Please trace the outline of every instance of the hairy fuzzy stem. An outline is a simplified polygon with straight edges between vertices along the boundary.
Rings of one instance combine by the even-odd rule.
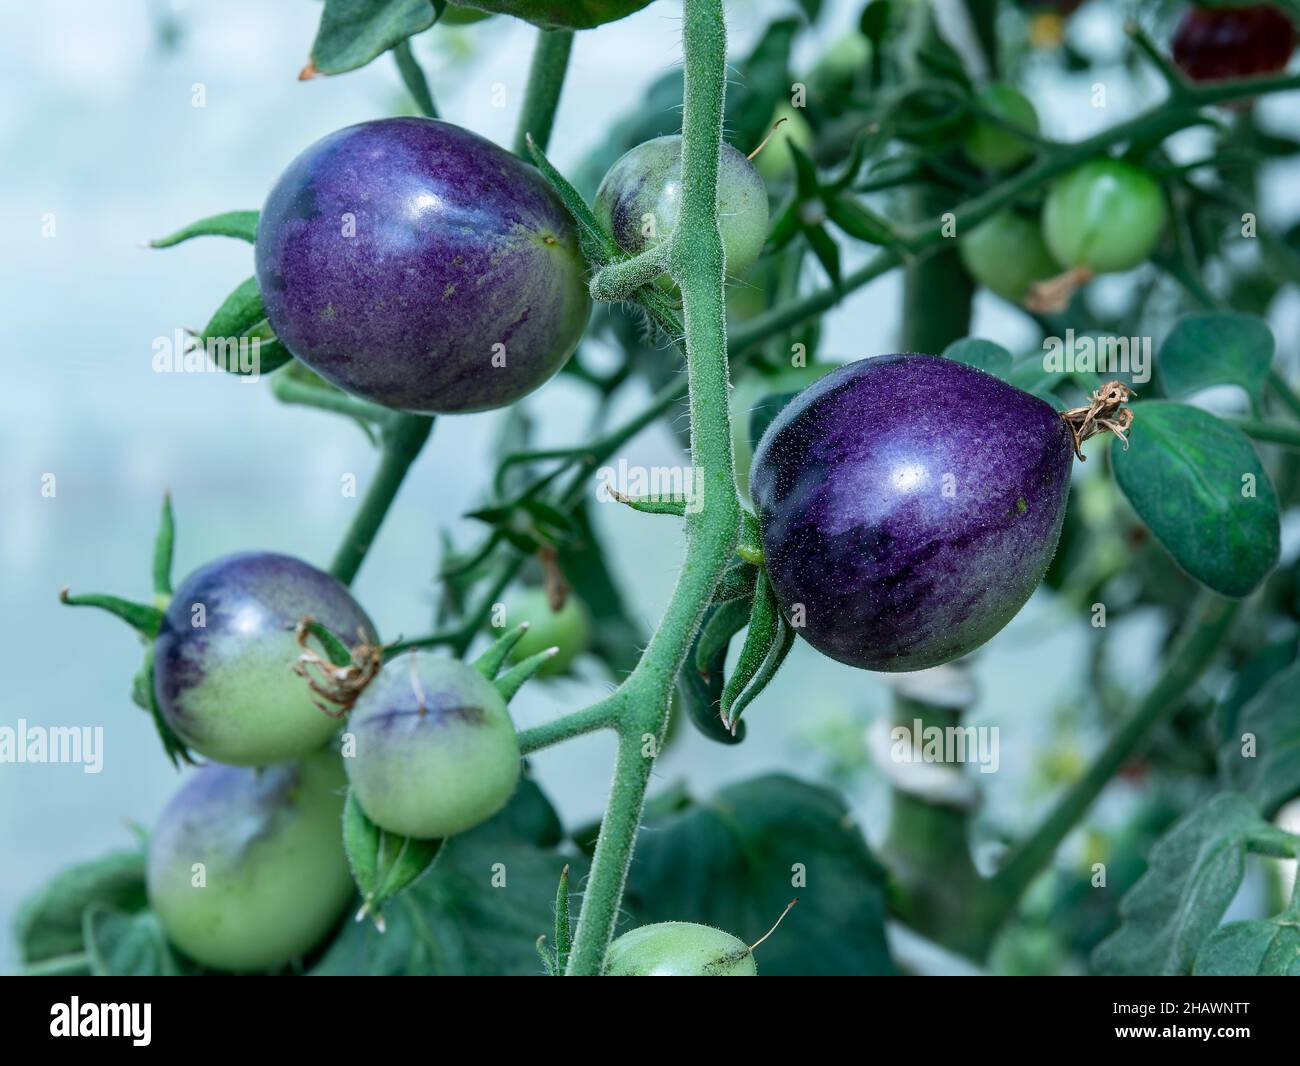
[[[670,693],[704,613],[739,538],[741,510],[736,492],[727,400],[728,390],[724,292],[724,257],[716,203],[726,64],[726,34],[721,0],[685,0],[684,17],[683,195],[676,234],[689,234],[689,244],[672,242],[668,267],[682,293],[693,460],[703,472],[704,506],[686,518],[687,554],[665,616],[632,674],[609,700],[617,716],[619,745],[610,801],[601,826],[567,973],[574,975],[598,975],[614,931],[653,765],[667,726]]]

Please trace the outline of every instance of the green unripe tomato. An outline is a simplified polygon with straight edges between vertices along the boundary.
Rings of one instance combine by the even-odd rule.
[[[743,941],[724,931],[700,923],[664,922],[633,929],[614,940],[608,949],[603,972],[604,976],[757,976],[757,968],[751,948]]]
[[[354,892],[340,832],[345,777],[339,756],[331,751],[259,770],[209,763],[197,771],[174,796],[161,815],[150,840],[147,870],[148,900],[171,941],[202,965],[229,972],[277,969],[312,949],[329,932]]]
[[[969,231],[959,242],[959,253],[965,266],[975,280],[1004,298],[1017,304],[1023,301],[1031,285],[1057,275],[1061,269],[1045,243],[1039,221],[1008,209],[995,214]]]
[[[784,101],[774,109],[769,129],[784,118],[780,126],[774,129],[768,142],[753,160],[759,174],[766,182],[777,182],[793,178],[794,164],[789,142],[810,155],[815,139],[814,132],[802,110]]]
[[[673,135],[647,141],[630,150],[615,162],[603,179],[595,197],[594,212],[599,223],[624,251],[634,255],[666,241],[676,227],[681,202],[681,136]],[[766,240],[768,225],[768,199],[764,182],[751,162],[738,149],[723,143],[719,164],[717,204],[728,275],[737,276],[745,272],[757,259]]]
[[[552,611],[545,590],[531,588],[508,603],[506,613],[507,625],[512,626],[527,621],[529,628],[511,651],[510,660],[516,662],[552,647],[559,648],[558,652],[539,669],[536,677],[556,676],[565,673],[579,654],[588,649],[590,637],[590,625],[586,609],[574,595],[570,594],[559,612]]]
[[[475,669],[454,659],[412,652],[390,660],[357,698],[345,733],[344,764],[355,798],[372,821],[387,831],[421,839],[444,838],[476,826],[500,810],[513,795],[520,777],[520,752],[514,727],[499,691]]]
[[[1033,143],[1006,127],[981,116],[976,118],[965,140],[965,152],[972,162],[983,169],[995,171],[1008,169],[1026,160],[1033,152]],[[1015,127],[1036,135],[1039,128],[1039,120],[1034,106],[1026,96],[1014,87],[1004,83],[992,83],[978,93],[977,100],[984,110],[998,116]]]
[[[1043,236],[1054,257],[1065,267],[1081,267],[1098,274],[1128,270],[1144,262],[1156,248],[1167,222],[1167,208],[1159,182],[1138,168],[1120,160],[1102,159],[1085,163],[1058,180],[1048,193],[1043,212]]]

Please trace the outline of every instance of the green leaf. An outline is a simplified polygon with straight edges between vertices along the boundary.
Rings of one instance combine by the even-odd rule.
[[[14,934],[20,958],[27,964],[84,950],[83,915],[92,904],[99,904],[125,911],[142,910],[147,904],[145,881],[145,855],[140,851],[117,851],[63,870],[19,906],[14,923]]]
[[[587,871],[584,859],[557,851],[558,819],[536,786],[526,780],[504,811],[484,824],[447,842],[430,872],[390,903],[385,915],[387,930],[382,934],[369,923],[348,922],[311,972],[317,975],[534,975],[542,971],[535,947],[538,936],[554,928],[555,887],[565,864],[571,865],[571,876],[580,881]]]
[[[841,285],[840,251],[838,245],[823,226],[805,227],[804,233],[816,257],[826,273],[833,287],[838,290]]]
[[[179,976],[180,969],[159,922],[152,912],[144,910],[131,914],[97,903],[87,908],[84,914],[83,926],[85,946],[90,959],[91,973],[95,976]]]
[[[240,375],[269,373],[290,362],[294,357],[270,329],[256,278],[250,277],[238,286],[226,299],[214,314],[200,338],[212,362],[221,369]]]
[[[1300,694],[1300,663],[1293,662],[1289,669],[1275,677],[1240,711],[1233,733],[1219,749],[1219,765],[1225,786],[1248,795],[1266,816],[1270,816],[1285,802],[1300,793]],[[1248,755],[1245,749],[1244,734],[1251,734],[1253,746]]]
[[[175,529],[170,493],[164,493],[159,527],[155,537],[152,569],[153,583],[156,605],[160,606],[168,600],[172,593],[172,575]]]
[[[1293,922],[1274,919],[1229,922],[1209,937],[1196,957],[1194,975],[1199,976],[1300,976],[1300,927]]]
[[[708,680],[712,677],[711,667],[720,657],[725,658],[730,640],[748,624],[752,600],[744,595],[719,604],[716,610],[710,611],[702,626],[696,641],[691,660],[700,674]]]
[[[372,822],[349,790],[343,816],[343,838],[350,867],[363,900],[362,914],[382,924],[381,913],[385,905],[429,870],[440,852],[442,840],[421,840],[390,834]]]
[[[875,245],[887,245],[893,243],[894,236],[887,221],[849,195],[827,197],[825,201],[828,219],[850,236]]]
[[[1280,545],[1278,502],[1272,484],[1249,439],[1237,428],[1200,409],[1166,401],[1145,401],[1133,404],[1134,421],[1127,450],[1117,444],[1110,451],[1116,479],[1134,509],[1176,562],[1193,578],[1222,595],[1240,598],[1254,590],[1277,563]]]
[[[1231,312],[1190,313],[1179,320],[1162,345],[1157,362],[1160,384],[1165,395],[1175,398],[1182,398],[1212,386],[1228,384],[1238,385],[1245,390],[1253,405],[1258,404],[1274,356],[1275,340],[1267,323],[1256,316]]]
[[[942,353],[943,357],[975,368],[1005,381],[1009,381],[1012,373],[1013,358],[1008,350],[993,342],[973,337],[959,340],[952,343]]]
[[[167,236],[149,242],[149,247],[160,249],[171,247],[196,237],[205,236],[223,236],[241,239],[253,244],[255,240],[259,211],[247,211],[228,212],[208,217],[191,224]]]
[[[299,76],[303,79],[317,74],[334,75],[362,67],[409,37],[431,27],[437,18],[433,0],[325,0],[317,33],[311,49],[309,64]]]
[[[872,855],[842,799],[831,791],[784,775],[767,775],[726,787],[707,802],[659,817],[648,816],[629,875],[626,904],[637,924],[670,920],[700,922],[724,929],[751,944],[764,934],[795,896],[800,902],[756,953],[760,975],[842,975],[895,973],[884,935],[886,872]]]
[[[457,0],[457,6],[477,9],[485,12],[507,14],[527,21],[544,29],[588,29],[623,18],[647,6],[651,0]]]
[[[1293,634],[1286,638],[1264,646],[1250,654],[1236,669],[1230,687],[1215,709],[1216,735],[1221,742],[1238,735],[1237,726],[1241,710],[1277,675],[1294,663],[1300,650],[1300,635]]]
[[[740,744],[746,734],[746,723],[741,720],[734,734],[723,724],[720,713],[721,699],[725,683],[725,663],[729,642],[722,644],[708,660],[700,662],[700,644],[718,616],[730,604],[734,604],[741,615],[739,628],[748,622],[749,598],[733,599],[711,604],[705,613],[701,630],[697,634],[688,654],[688,663],[698,664],[696,669],[686,668],[679,672],[676,691],[677,704],[700,733],[711,740],[728,745]],[[752,589],[754,579],[753,568],[747,565],[747,589]]]
[[[1100,973],[1122,975],[1186,975],[1201,946],[1219,924],[1244,875],[1247,837],[1251,830],[1265,824],[1249,800],[1234,793],[1222,793],[1195,808],[1170,829],[1152,849],[1146,873],[1120,903],[1121,927],[1095,949],[1093,964]]]
[[[757,692],[742,700],[742,696],[757,682],[761,689],[775,672],[775,665],[769,673],[763,670],[783,640],[783,629],[788,628],[780,614],[770,582],[765,571],[760,571],[755,586],[745,639],[732,675],[727,680],[722,696],[720,708],[721,718],[729,729],[735,726],[741,711]]]

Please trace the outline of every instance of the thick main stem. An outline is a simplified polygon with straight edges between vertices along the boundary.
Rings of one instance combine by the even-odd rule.
[[[717,214],[717,178],[725,86],[726,36],[721,0],[686,0],[684,38],[683,195],[676,234],[687,234],[670,252],[670,272],[682,291],[693,463],[703,476],[703,508],[688,517],[686,559],[663,620],[634,671],[612,699],[618,718],[619,744],[614,783],[596,847],[568,970],[569,975],[598,975],[617,918],[654,760],[666,729],[671,689],[725,566],[732,557],[739,536],[740,508],[736,493],[727,401],[728,385],[723,281],[725,265]]]
[[[331,574],[345,584],[350,584],[356,575],[407,473],[429,436],[433,425],[433,417],[420,415],[404,414],[398,416],[386,427],[378,469],[354,519],[331,565]]]

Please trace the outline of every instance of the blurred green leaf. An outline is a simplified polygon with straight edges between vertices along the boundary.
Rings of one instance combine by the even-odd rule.
[[[1196,976],[1300,976],[1300,928],[1292,921],[1277,918],[1269,920],[1251,920],[1228,923],[1209,937],[1196,957],[1194,972]]]
[[[101,904],[117,910],[134,911],[146,907],[145,858],[143,851],[113,851],[100,858],[66,868],[20,904],[14,922],[14,934],[20,958],[29,963],[78,952],[84,949],[83,915],[91,905]]]
[[[992,342],[977,338],[963,338],[948,346],[942,353],[943,357],[975,368],[1005,381],[1010,380],[1013,363],[1012,355],[1004,348]]]
[[[1193,578],[1222,595],[1242,598],[1255,589],[1278,561],[1280,542],[1279,507],[1272,484],[1249,439],[1237,428],[1200,409],[1166,401],[1145,401],[1133,404],[1134,421],[1127,450],[1116,442],[1110,452],[1117,482],[1140,517],[1173,558]]]
[[[457,6],[510,15],[525,20],[544,29],[588,29],[621,19],[647,6],[651,0],[457,0]]]
[[[385,913],[387,932],[379,933],[371,923],[348,922],[311,972],[315,975],[535,975],[542,971],[534,946],[538,936],[553,929],[555,888],[563,866],[570,863],[575,881],[586,875],[585,860],[554,849],[560,837],[554,811],[534,783],[526,780],[506,808],[487,823],[447,841],[433,869],[390,903]]]
[[[896,971],[884,937],[886,872],[872,854],[842,799],[828,789],[775,773],[731,785],[704,802],[658,818],[647,817],[629,876],[626,904],[637,924],[671,920],[698,922],[724,929],[752,944],[762,936],[795,896],[800,900],[775,933],[756,953],[760,975],[892,974]]]
[[[1146,873],[1120,903],[1121,927],[1097,947],[1092,959],[1096,970],[1104,974],[1136,976],[1187,975],[1203,942],[1216,928],[1244,877],[1247,836],[1251,830],[1264,824],[1252,804],[1240,795],[1224,792],[1190,811],[1152,848]]]
[[[325,0],[317,33],[311,48],[309,64],[299,76],[305,78],[316,74],[335,75],[364,66],[399,43],[433,25],[438,15],[432,0]]]
[[[96,902],[85,910],[83,926],[85,943],[93,976],[179,976],[181,970],[158,920],[152,912],[144,910],[129,914]]]
[[[1174,398],[1182,398],[1215,385],[1234,384],[1244,389],[1254,405],[1258,403],[1274,355],[1275,341],[1268,324],[1256,316],[1231,312],[1192,313],[1180,319],[1162,345],[1157,362],[1160,383],[1165,394]]]
[[[1289,668],[1272,679],[1239,713],[1233,735],[1226,739],[1219,751],[1220,770],[1226,787],[1249,796],[1266,816],[1270,816],[1284,803],[1300,793],[1300,664],[1293,661]],[[1244,750],[1244,734],[1251,734],[1253,745],[1249,756]]]

